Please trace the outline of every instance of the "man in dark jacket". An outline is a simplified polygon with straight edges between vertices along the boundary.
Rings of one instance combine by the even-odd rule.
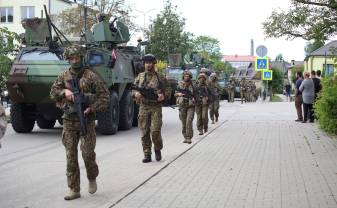
[[[295,105],[297,113],[298,118],[294,121],[296,121],[298,122],[303,120],[302,106],[303,102],[301,90],[300,92],[299,88],[303,80],[303,76],[302,72],[297,72],[297,78],[295,92]]]

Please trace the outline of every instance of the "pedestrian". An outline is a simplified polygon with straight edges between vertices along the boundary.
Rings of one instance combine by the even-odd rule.
[[[208,117],[209,97],[209,90],[206,82],[207,78],[206,74],[202,73],[200,73],[198,77],[198,82],[196,88],[196,104],[197,124],[197,128],[199,132],[199,135],[202,135],[208,131]]]
[[[58,76],[51,88],[50,94],[51,98],[55,100],[58,107],[62,108],[64,112],[63,119],[63,126],[62,141],[66,151],[67,165],[67,178],[69,191],[64,198],[66,200],[72,200],[81,197],[80,192],[80,170],[78,162],[78,144],[81,139],[81,145],[82,157],[84,161],[89,182],[88,191],[92,194],[97,191],[97,186],[96,179],[99,173],[98,167],[96,160],[95,147],[96,143],[95,122],[96,112],[103,111],[107,108],[109,101],[109,92],[100,78],[83,63],[84,55],[81,46],[77,45],[73,45],[65,49],[64,55],[65,59],[69,61],[71,67]],[[86,122],[84,123],[87,131],[85,135],[80,129],[80,118],[77,113],[76,107],[74,104],[76,98],[74,94],[74,90],[78,90],[80,93],[87,101],[83,107],[83,112],[78,112],[84,114]],[[78,86],[78,89],[72,89],[74,86]],[[70,83],[74,83],[73,87]]]
[[[144,94],[139,90],[133,90],[132,94],[138,105],[139,103],[138,125],[141,131],[141,138],[144,156],[142,162],[147,163],[152,161],[151,155],[152,153],[151,148],[153,143],[154,146],[155,158],[159,162],[162,158],[161,151],[163,147],[161,132],[162,124],[162,104],[165,98],[165,87],[163,83],[163,80],[160,76],[155,70],[156,59],[154,55],[150,54],[146,54],[143,58],[143,62],[145,69],[145,71],[139,74],[136,78],[134,84],[140,89],[145,89],[150,90],[156,95],[156,99],[151,98]]]
[[[192,79],[192,74],[189,70],[185,70],[183,73],[183,79],[178,85],[176,92],[175,91],[176,102],[179,107],[179,117],[182,123],[182,133],[184,137],[184,139],[183,143],[186,143],[191,144],[193,135],[193,122],[195,111],[195,87],[193,86]]]
[[[0,107],[0,140],[2,139],[5,134],[7,125],[7,119],[5,111],[5,109],[1,104]],[[0,144],[0,149],[1,147],[1,142]]]
[[[321,80],[322,79],[321,74],[321,70],[317,70],[316,76],[317,75],[316,77]]]
[[[312,79],[310,79],[310,74],[309,72],[305,72],[304,75],[304,79],[299,88],[299,89],[302,93],[303,101],[303,105],[304,115],[302,123],[306,123],[309,118],[310,123],[311,122],[314,122],[313,109],[313,104],[315,96],[315,90],[314,83]]]
[[[302,93],[299,89],[303,80],[303,76],[302,72],[297,72],[297,79],[295,85],[296,85],[295,92],[295,106],[297,113],[297,117],[298,117],[295,121],[299,122],[302,121],[303,121],[302,104],[303,104]]]
[[[286,81],[285,86],[285,93],[287,101],[290,102],[291,101],[290,96],[291,98],[291,86],[289,82],[290,81]]]
[[[240,90],[241,104],[243,104],[243,100],[245,103],[247,100],[246,96],[247,86],[245,78],[241,78],[243,79],[240,81]]]
[[[209,78],[209,80],[207,84],[210,92],[210,96],[213,97],[210,99],[209,110],[209,114],[213,125],[216,122],[218,122],[219,115],[220,101],[220,85],[219,85],[216,73],[212,73]]]
[[[311,71],[311,79],[312,79],[314,83],[315,93],[315,101],[317,98],[317,96],[320,91],[322,87],[321,86],[321,81],[318,77],[317,79],[316,73],[315,71]]]
[[[228,100],[228,102],[234,102],[235,88],[235,81],[232,79],[234,78],[232,78],[229,83],[230,84],[227,84]]]

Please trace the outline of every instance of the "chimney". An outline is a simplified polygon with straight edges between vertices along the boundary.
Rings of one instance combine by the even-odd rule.
[[[253,56],[254,56],[254,41],[255,40],[251,39],[251,48],[250,55]]]

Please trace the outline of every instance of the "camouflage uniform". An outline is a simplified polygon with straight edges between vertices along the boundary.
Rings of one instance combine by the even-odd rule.
[[[228,98],[228,102],[234,102],[235,85],[233,82],[233,79],[232,81],[231,79],[227,86]]]
[[[177,89],[189,90],[193,96],[192,98],[184,97],[177,97],[177,98],[176,102],[179,107],[179,117],[182,123],[182,133],[184,137],[185,138],[184,143],[191,143],[191,140],[193,136],[193,122],[195,111],[195,102],[194,98],[195,90],[193,85],[192,82],[181,81],[178,85]],[[189,74],[191,78],[192,78],[192,74]],[[180,92],[176,91],[176,96],[178,92],[179,93]]]
[[[151,156],[151,148],[153,142],[154,145],[154,150],[157,151],[162,149],[163,145],[161,133],[162,121],[162,104],[155,100],[150,100],[145,98],[142,100],[137,100],[137,103],[140,105],[138,117],[138,125],[141,131],[141,139],[144,153],[145,157]],[[150,71],[146,70],[146,71],[139,74],[135,79],[134,84],[139,87],[142,87],[150,89],[154,89],[155,93],[158,94],[163,93],[164,95],[166,91],[165,91],[162,78],[156,71]],[[133,96],[137,92],[133,89]],[[152,143],[151,141],[152,137]]]
[[[7,123],[7,119],[6,115],[5,110],[3,107],[3,106],[0,105],[0,139],[2,139],[6,131]],[[0,149],[1,147],[1,142],[0,144]]]
[[[202,135],[203,133],[208,131],[208,119],[209,95],[209,90],[206,83],[206,79],[207,79],[206,75],[202,74],[200,74],[198,78],[198,83],[196,87],[196,106],[197,122],[197,126],[199,133],[199,135]],[[200,78],[201,79],[204,78],[205,80],[204,84],[200,82]]]
[[[244,100],[246,103],[246,97],[247,85],[245,79],[243,78],[240,82],[240,92],[241,102],[242,104]]]
[[[109,93],[102,80],[91,70],[83,66],[79,70],[75,71],[72,67],[68,70],[64,71],[55,81],[51,88],[50,97],[56,101],[56,105],[64,110],[63,121],[63,125],[62,142],[66,149],[67,169],[68,187],[75,192],[80,192],[80,171],[78,161],[78,149],[77,149],[79,141],[81,140],[81,147],[82,155],[86,168],[88,181],[95,180],[99,172],[96,162],[96,155],[94,150],[96,145],[95,122],[96,113],[107,108],[109,100]],[[73,102],[67,100],[65,96],[65,90],[67,89],[71,90],[70,81],[73,78],[77,80],[80,90],[88,99],[88,106],[92,109],[86,116],[86,123],[87,133],[84,137],[80,136],[80,124],[78,115],[74,111]],[[70,47],[70,49],[75,51],[78,49]]]
[[[217,78],[215,72],[213,75],[213,72],[210,76],[210,80],[208,82],[208,87],[210,91],[210,95],[212,98],[210,99],[211,101],[209,105],[209,114],[213,124],[214,124],[214,117],[215,115],[215,120],[217,123],[219,115],[220,99],[219,95],[220,93],[220,86],[218,83]]]
[[[246,100],[249,102],[251,102],[252,92],[252,88],[251,81],[250,81],[245,85],[247,86],[246,89]]]

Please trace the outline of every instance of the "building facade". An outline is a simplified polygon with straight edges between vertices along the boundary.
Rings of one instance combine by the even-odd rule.
[[[66,0],[10,0],[12,1],[7,0],[0,0],[0,27],[7,27],[10,31],[15,32],[19,34],[25,32],[21,24],[21,21],[26,18],[32,18],[36,17],[43,18],[45,17],[44,9],[44,5],[46,5],[48,14],[52,17],[54,17],[63,11],[72,7],[74,2]]]

